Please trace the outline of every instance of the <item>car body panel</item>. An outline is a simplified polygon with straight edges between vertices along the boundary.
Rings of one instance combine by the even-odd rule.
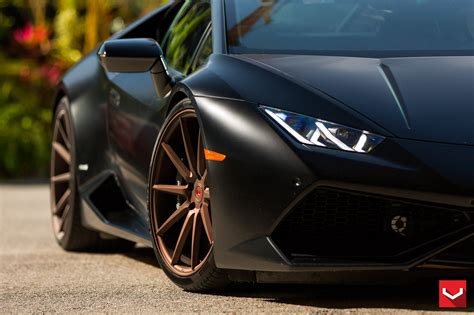
[[[73,124],[76,130],[74,134],[79,148],[77,155],[77,165],[87,170],[77,170],[77,179],[80,192],[85,202],[82,219],[85,226],[117,236],[117,230],[122,230],[121,237],[151,245],[148,229],[148,216],[146,202],[148,168],[156,135],[166,115],[168,105],[166,101],[158,99],[154,90],[150,74],[144,73],[126,75],[107,73],[101,65],[95,49],[64,75],[59,86],[57,100],[65,94],[69,99]],[[104,174],[112,176],[127,200],[129,210],[134,212],[129,226],[124,222],[110,222],[92,204],[88,198],[92,192],[106,180]],[[137,34],[152,34],[149,24],[156,25],[156,20],[177,1],[170,2],[147,15],[112,37],[116,39],[133,37]],[[139,159],[134,159],[134,152],[144,152]],[[154,109],[162,107],[161,112]],[[127,84],[127,79],[133,82]],[[133,224],[139,228],[132,228]]]

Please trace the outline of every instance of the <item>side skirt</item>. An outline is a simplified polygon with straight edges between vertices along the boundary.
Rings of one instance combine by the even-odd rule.
[[[149,231],[148,223],[143,220],[126,200],[123,193],[113,172],[107,171],[100,174],[95,178],[80,187],[82,223],[85,227],[147,246],[152,247]]]

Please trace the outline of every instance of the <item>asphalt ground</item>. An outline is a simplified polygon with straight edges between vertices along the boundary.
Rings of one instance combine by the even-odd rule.
[[[429,281],[407,286],[375,286],[241,285],[220,294],[196,294],[185,292],[173,285],[159,268],[151,248],[138,248],[126,253],[114,254],[68,253],[59,248],[53,237],[49,213],[49,197],[47,185],[0,184],[0,314],[19,313],[225,313],[264,313],[383,314],[432,313],[443,311],[438,308],[438,292],[437,283]],[[468,311],[474,312],[474,298]]]

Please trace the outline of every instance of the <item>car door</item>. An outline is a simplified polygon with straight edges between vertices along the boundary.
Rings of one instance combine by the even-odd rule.
[[[166,105],[168,100],[164,97],[158,97],[155,91],[150,73],[122,73],[114,75],[111,79],[108,107],[108,125],[110,146],[120,183],[130,202],[132,207],[143,216],[147,216],[146,207],[146,201],[148,170],[155,141],[166,116],[167,109]],[[160,42],[171,73],[178,77],[183,77],[190,72],[196,49],[210,23],[211,16],[209,0],[201,1],[184,1],[167,32],[162,29],[158,33],[167,33]]]

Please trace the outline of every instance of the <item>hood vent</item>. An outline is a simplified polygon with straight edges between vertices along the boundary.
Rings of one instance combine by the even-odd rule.
[[[380,64],[378,68],[381,75],[389,89],[398,107],[408,129],[412,129],[411,128],[408,116],[408,112],[401,93],[397,83],[393,74],[388,66],[384,64]]]

